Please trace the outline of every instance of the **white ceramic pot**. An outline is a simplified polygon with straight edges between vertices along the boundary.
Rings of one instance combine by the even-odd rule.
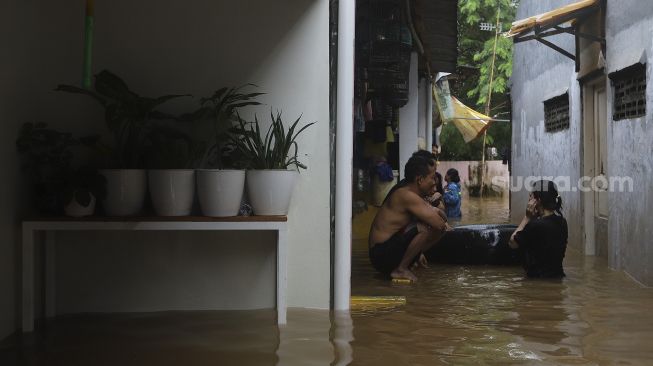
[[[197,186],[199,202],[203,215],[207,216],[218,217],[237,216],[239,211],[243,194],[245,181],[245,170],[230,170],[202,169],[196,171]]]
[[[291,199],[299,174],[296,170],[247,170],[247,188],[252,207],[255,215],[287,215]]]
[[[94,195],[90,193],[90,201],[88,205],[84,206],[77,201],[73,193],[73,197],[69,203],[64,207],[64,211],[67,216],[74,217],[82,217],[89,216],[93,215],[95,210],[96,204],[96,199]]]
[[[109,216],[132,216],[141,213],[146,198],[147,180],[147,175],[145,170],[135,169],[107,169],[99,171],[106,179],[107,194],[103,202],[105,214]]]
[[[148,170],[148,183],[153,207],[156,214],[160,216],[187,216],[191,214],[195,191],[195,171],[191,169],[169,170],[156,170]]]

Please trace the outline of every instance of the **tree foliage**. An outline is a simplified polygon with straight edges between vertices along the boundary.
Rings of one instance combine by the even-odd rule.
[[[440,155],[440,160],[447,161],[474,161],[481,160],[482,156],[482,138],[478,138],[466,144],[461,134],[452,123],[448,123],[443,128],[440,137],[443,143]],[[497,122],[491,125],[488,130],[487,137],[487,147],[496,147],[500,155],[505,148],[510,147],[511,133],[510,123]],[[491,157],[485,156],[489,159]]]
[[[458,31],[458,56],[456,77],[451,83],[452,92],[464,103],[484,114],[487,101],[495,36],[494,30],[481,30],[480,23],[497,24],[497,10],[500,10],[500,31],[504,32],[509,29],[515,17],[518,0],[459,0]],[[497,40],[492,89],[492,96],[489,115],[501,119],[510,119],[509,87],[508,83],[512,70],[512,41],[500,34]],[[467,144],[463,140],[461,135],[452,124],[446,124],[443,129],[440,137],[442,142],[442,160],[481,160],[483,140],[479,138]],[[499,151],[510,147],[511,127],[507,122],[495,122],[488,130],[487,146],[495,146]]]
[[[459,29],[459,52],[458,65],[472,70],[477,82],[473,85],[468,85],[465,96],[471,99],[477,107],[484,107],[488,96],[490,73],[495,40],[495,32],[480,29],[480,23],[497,24],[497,13],[499,17],[500,31],[507,31],[514,20],[517,1],[511,0],[460,0],[458,25]],[[492,93],[503,94],[507,92],[507,86],[512,70],[512,40],[499,35],[496,47],[496,57],[494,65],[494,75],[492,87]]]

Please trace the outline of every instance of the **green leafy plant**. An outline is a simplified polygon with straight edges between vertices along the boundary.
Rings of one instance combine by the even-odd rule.
[[[30,180],[34,205],[38,212],[45,214],[61,214],[64,206],[75,196],[82,205],[87,206],[90,201],[90,194],[94,195],[101,200],[105,194],[105,180],[94,168],[86,167],[76,170],[72,168],[73,148],[78,146],[94,144],[98,137],[92,136],[76,139],[72,134],[48,128],[47,124],[42,122],[36,123],[27,122],[22,125],[16,142],[16,147],[21,159],[21,168]]]
[[[95,75],[94,91],[70,85],[60,85],[54,90],[86,95],[91,97],[103,106],[105,110],[105,118],[108,128],[113,135],[115,145],[112,160],[113,164],[121,168],[143,168],[143,147],[147,146],[149,134],[152,128],[152,120],[171,120],[177,117],[157,110],[156,108],[173,99],[190,95],[183,94],[166,95],[154,98],[143,97],[133,92],[121,78],[106,69]]]
[[[498,13],[500,26],[503,31],[508,30],[515,19],[516,11],[519,1],[509,0],[466,0],[459,2],[458,33],[458,59],[457,64],[464,67],[459,67],[458,73],[461,77],[455,91],[464,103],[484,108],[488,98],[490,72],[494,50],[495,31],[482,31],[479,23],[484,22],[495,25]],[[492,85],[493,100],[493,105],[497,106],[504,101],[503,95],[508,89],[508,81],[511,75],[512,67],[512,40],[499,35],[497,41],[494,77]]]
[[[155,169],[187,169],[194,168],[203,155],[205,148],[204,144],[193,139],[185,133],[178,129],[168,125],[160,124],[150,132],[150,144],[147,149],[146,158],[148,168]]]
[[[62,209],[61,193],[64,188],[66,173],[70,168],[71,161],[73,157],[71,147],[80,144],[70,133],[64,133],[48,128],[46,123],[41,122],[35,123],[27,122],[22,125],[16,142],[16,147],[21,159],[21,168],[24,174],[29,178],[31,186],[33,203],[38,212],[46,214],[60,214]]]
[[[200,166],[222,169],[234,167],[240,165],[238,154],[234,152],[234,149],[229,137],[229,131],[237,120],[236,115],[238,109],[246,106],[261,105],[255,98],[266,93],[243,93],[240,91],[246,87],[252,86],[257,87],[253,84],[246,84],[239,87],[224,87],[217,90],[209,97],[201,98],[200,103],[200,108],[192,113],[181,116],[180,119],[188,121],[207,120],[212,121],[212,128],[213,138],[208,144],[201,162]]]
[[[298,135],[317,122],[312,122],[307,124],[295,132],[301,117],[297,118],[286,131],[285,127],[281,117],[281,112],[277,112],[276,116],[271,112],[271,124],[265,136],[262,138],[259,122],[256,116],[254,122],[246,122],[238,115],[238,125],[234,127],[230,130],[230,138],[235,147],[235,150],[242,155],[247,163],[247,167],[251,169],[287,169],[290,165],[295,165],[297,169],[306,169],[305,165],[298,161],[298,146],[296,140]],[[294,147],[294,152],[290,152]]]

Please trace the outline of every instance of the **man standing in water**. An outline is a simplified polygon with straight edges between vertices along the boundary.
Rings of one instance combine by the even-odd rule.
[[[406,162],[405,173],[406,184],[396,189],[385,201],[378,212],[372,224],[369,236],[369,253],[372,264],[378,271],[398,279],[418,280],[416,276],[409,268],[419,255],[427,250],[439,240],[447,229],[446,217],[443,213],[426,202],[423,197],[433,192],[435,188],[435,165],[430,160],[420,156],[413,156]],[[410,225],[417,221],[418,225]]]

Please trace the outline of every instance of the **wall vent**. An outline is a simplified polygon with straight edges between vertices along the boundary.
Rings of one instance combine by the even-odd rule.
[[[546,132],[555,132],[569,129],[570,124],[569,105],[569,99],[568,92],[564,94],[545,101],[544,100],[545,123],[545,128]]]
[[[613,121],[636,118],[646,115],[646,65],[639,63],[609,75],[614,89],[613,110]]]

